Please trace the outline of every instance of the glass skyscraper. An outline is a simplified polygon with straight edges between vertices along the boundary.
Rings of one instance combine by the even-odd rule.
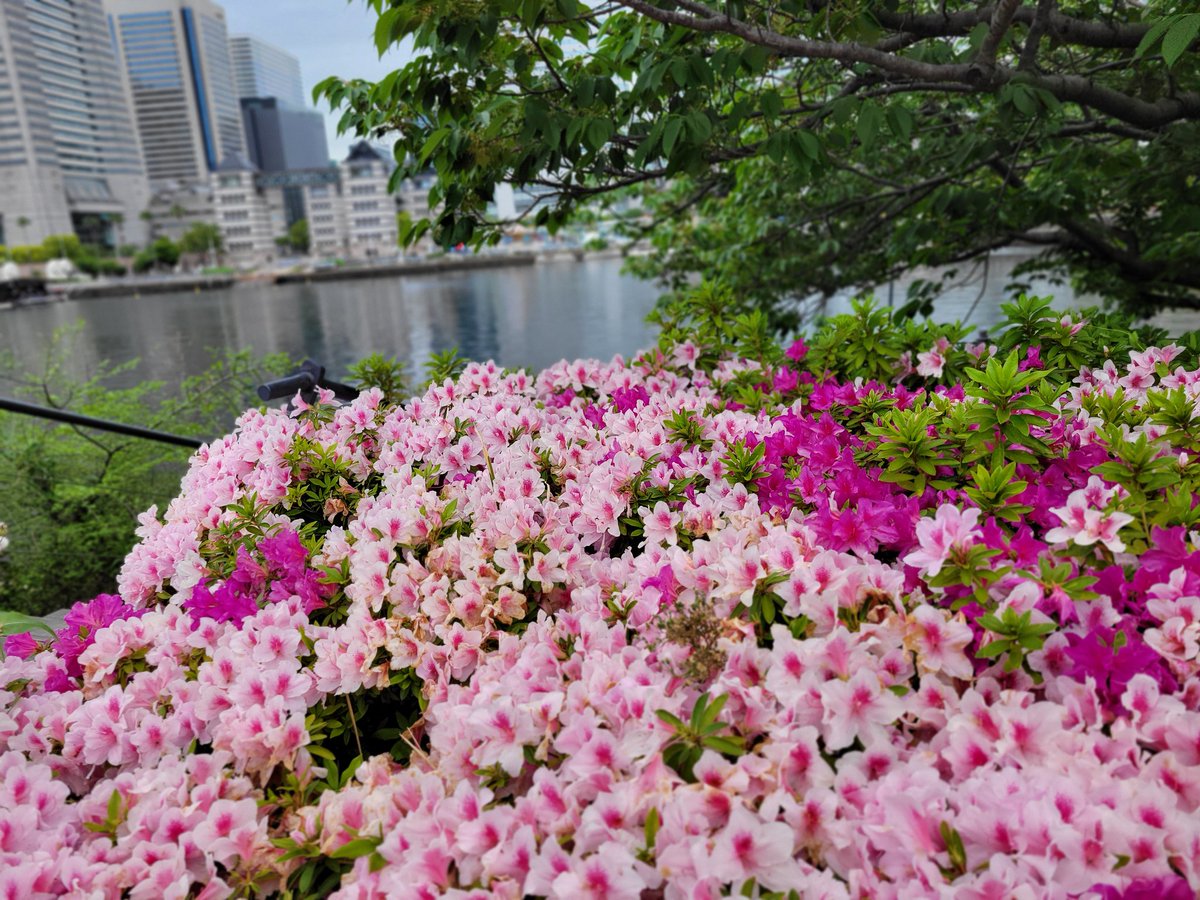
[[[125,70],[132,107],[151,185],[157,190],[204,181],[225,157],[245,154],[240,107],[235,89],[223,8],[209,0],[104,0],[116,57]]]
[[[145,172],[100,0],[0,0],[0,212],[4,243],[34,243],[50,235],[76,233],[86,243],[114,243],[119,221],[135,222],[149,195]]]
[[[233,65],[236,90],[240,99],[274,97],[280,106],[301,109],[306,107],[299,60],[285,51],[251,36],[233,36],[230,40],[230,49]]]

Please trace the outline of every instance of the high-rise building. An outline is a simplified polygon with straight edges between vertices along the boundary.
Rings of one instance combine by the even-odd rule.
[[[52,234],[77,234],[83,242],[115,244],[141,232],[138,215],[150,195],[100,0],[0,0],[0,242],[11,244],[35,243]]]
[[[276,97],[253,97],[241,99],[242,112],[249,158],[260,171],[273,172],[326,167],[330,164],[324,116],[315,110],[292,107],[282,103]]]
[[[225,157],[245,154],[241,114],[235,87],[224,10],[211,0],[104,0],[119,64],[123,67],[151,184],[157,189],[205,181]]]
[[[275,98],[281,106],[302,109],[306,106],[299,61],[296,57],[279,48],[251,36],[238,35],[230,38],[229,42],[235,81],[235,89],[239,98]]]

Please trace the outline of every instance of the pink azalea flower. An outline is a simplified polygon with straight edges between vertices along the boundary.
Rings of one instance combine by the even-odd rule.
[[[955,549],[966,549],[981,537],[977,525],[981,513],[976,507],[964,511],[950,504],[943,504],[938,509],[934,517],[921,519],[916,526],[916,536],[920,547],[903,557],[905,564],[922,570],[926,577],[935,577]]]

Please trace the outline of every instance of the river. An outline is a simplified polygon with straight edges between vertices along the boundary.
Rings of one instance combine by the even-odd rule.
[[[424,363],[436,352],[454,348],[467,358],[538,370],[562,358],[629,356],[653,344],[656,335],[644,320],[660,291],[653,285],[621,273],[620,259],[554,260],[529,266],[352,281],[280,285],[246,283],[227,290],[66,301],[0,311],[0,351],[11,351],[25,370],[39,373],[53,330],[81,321],[83,329],[70,362],[78,376],[90,374],[101,359],[120,364],[138,358],[139,366],[113,380],[116,387],[150,379],[172,383],[207,368],[214,349],[251,349],[256,353],[281,352],[322,362],[336,379],[355,361],[375,351],[408,362],[410,374],[422,375]],[[961,266],[960,278],[934,304],[936,320],[966,320],[974,329],[987,329],[998,322],[1013,268],[1025,257],[1017,252],[994,253],[987,266]],[[1056,296],[1058,309],[1081,305],[1067,286],[1039,282],[1031,286],[1035,292]],[[910,280],[929,275],[918,272],[876,292],[881,303],[903,304]],[[1160,316],[1158,321],[1174,333],[1200,324],[1195,313]],[[826,306],[829,313],[849,311],[849,297],[839,295]]]
[[[137,369],[113,380],[116,387],[147,379],[175,382],[208,366],[214,348],[251,349],[258,354],[277,352],[316,359],[338,378],[355,361],[375,351],[407,362],[413,374],[423,374],[423,364],[435,353],[454,348],[467,358],[538,370],[562,358],[628,356],[653,344],[656,335],[644,320],[660,292],[652,285],[622,273],[620,259],[542,262],[537,265],[407,277],[281,285],[244,283],[229,289],[197,293],[72,300],[0,311],[0,350],[12,351],[26,371],[40,371],[53,330],[82,321],[82,331],[72,363],[78,375],[90,373],[102,359],[117,363],[140,359]]]

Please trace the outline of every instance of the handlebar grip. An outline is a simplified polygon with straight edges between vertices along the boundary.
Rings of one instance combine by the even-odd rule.
[[[269,401],[293,396],[297,391],[312,390],[316,384],[316,379],[311,372],[303,371],[260,385],[257,389],[257,394],[262,401]]]

